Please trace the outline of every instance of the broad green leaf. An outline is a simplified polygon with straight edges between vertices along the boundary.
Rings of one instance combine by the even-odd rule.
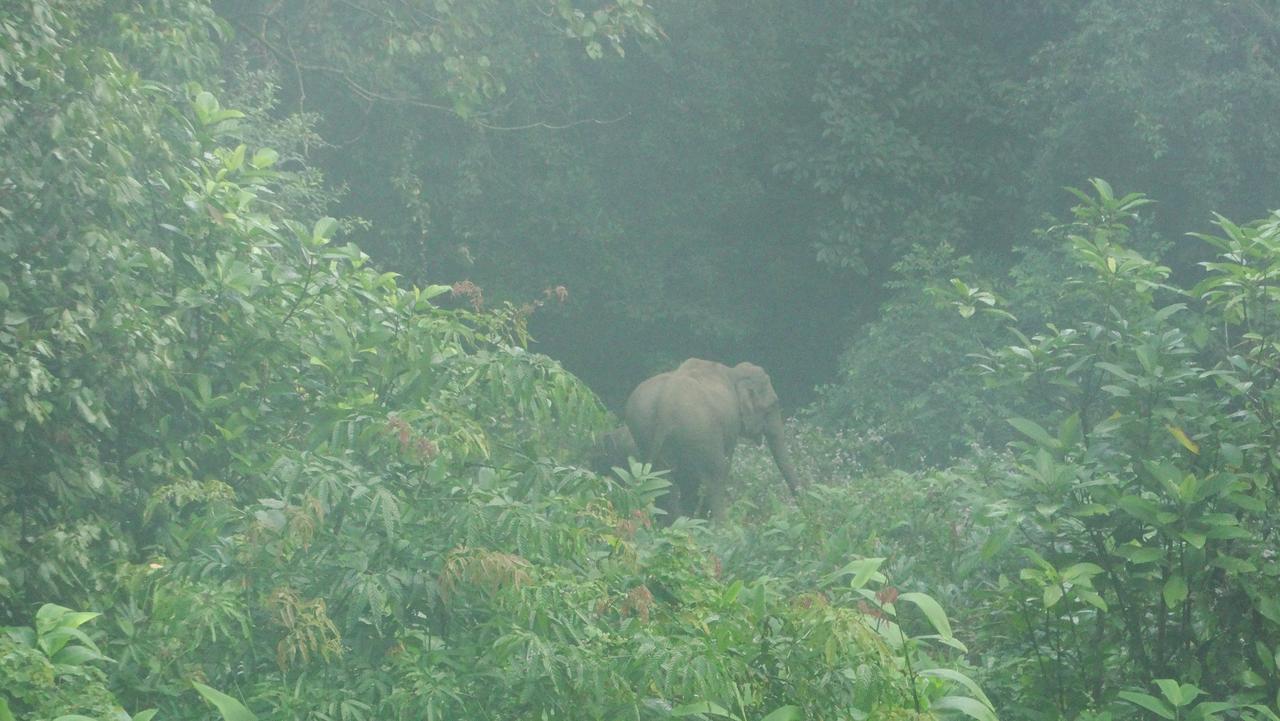
[[[1192,440],[1181,428],[1173,425],[1167,425],[1166,430],[1185,448],[1194,455],[1199,455],[1200,451],[1199,445]]]
[[[1175,574],[1168,579],[1164,585],[1162,593],[1166,606],[1171,609],[1176,608],[1185,600],[1188,594],[1188,588],[1185,579],[1179,574]]]
[[[1201,718],[1214,718],[1224,711],[1242,707],[1245,704],[1232,702],[1218,702],[1206,701],[1196,706],[1192,712]]]
[[[998,721],[997,717],[992,709],[977,699],[960,696],[946,696],[934,702],[931,708],[945,710],[958,711],[978,721]]]
[[[422,296],[426,299],[430,299],[450,292],[453,288],[448,285],[436,284],[434,285],[429,285],[421,290]]]
[[[322,245],[326,242],[331,239],[338,226],[337,222],[334,218],[325,216],[315,222],[312,232],[312,242],[316,245]]]
[[[1154,679],[1153,682],[1160,690],[1162,694],[1169,703],[1176,707],[1184,706],[1187,702],[1182,698],[1179,685],[1176,680],[1168,679]]]
[[[1121,698],[1144,708],[1166,719],[1175,719],[1175,712],[1167,703],[1146,693],[1127,691],[1120,691],[1117,695]]]
[[[721,602],[727,605],[734,603],[744,587],[743,581],[739,579],[734,581],[722,594]]]
[[[1050,436],[1046,430],[1035,422],[1028,419],[1015,417],[1007,420],[1010,425],[1040,446],[1050,450],[1060,450],[1062,445],[1057,439]]]
[[[931,597],[925,594],[917,592],[910,592],[899,595],[899,600],[913,603],[923,612],[937,632],[944,637],[950,638],[954,636],[945,613],[941,606]]]
[[[761,719],[761,721],[801,721],[804,717],[802,709],[800,707],[792,705],[787,705],[778,708],[771,712]]]
[[[72,640],[76,640],[88,647],[97,650],[90,638],[78,629],[66,626],[60,626],[39,637],[39,644],[46,654],[54,656]]]
[[[877,571],[886,559],[882,558],[865,558],[853,560],[837,571],[827,576],[828,580],[833,581],[843,575],[854,574],[850,582],[850,588],[855,589],[861,588],[874,577],[878,575]]]
[[[1094,187],[1100,199],[1105,202],[1114,199],[1114,192],[1111,185],[1105,180],[1101,178],[1090,178],[1089,181]]]
[[[257,721],[257,717],[238,700],[222,692],[194,681],[193,686],[205,699],[216,707],[223,717],[224,721]]]
[[[727,710],[709,701],[701,701],[683,705],[673,708],[670,715],[679,717],[709,714],[732,719],[738,718]]]
[[[1151,500],[1133,495],[1124,495],[1117,501],[1117,505],[1123,510],[1139,520],[1153,524],[1157,523],[1159,516],[1159,506]]]
[[[1216,555],[1211,562],[1211,565],[1221,568],[1231,573],[1253,573],[1257,571],[1257,566],[1251,562],[1247,560],[1225,555]]]
[[[1066,581],[1075,581],[1081,578],[1088,579],[1103,572],[1102,568],[1096,564],[1085,562],[1080,562],[1072,565],[1062,570],[1061,577]]]
[[[1204,533],[1189,531],[1180,531],[1178,535],[1184,540],[1197,549],[1202,549],[1206,542],[1208,536]]]
[[[1099,368],[1127,382],[1133,383],[1139,381],[1138,377],[1129,372],[1124,368],[1113,363],[1105,362],[1100,362],[1095,365]]]
[[[980,549],[980,555],[985,560],[989,560],[1001,552],[1007,545],[1009,540],[1013,533],[1013,528],[1009,527],[1004,527],[993,530]]]
[[[63,628],[76,628],[93,619],[98,617],[102,614],[98,612],[68,612],[60,616],[56,622],[57,626]]]
[[[234,172],[240,168],[244,162],[246,151],[246,145],[240,144],[229,154],[225,157],[224,164],[227,169]]]
[[[1043,601],[1045,608],[1051,608],[1059,602],[1063,596],[1063,590],[1061,586],[1056,583],[1051,583],[1044,587],[1043,596]]]
[[[261,170],[272,166],[278,161],[279,155],[277,151],[271,148],[263,148],[257,149],[249,163],[253,168]]]
[[[1262,595],[1255,598],[1254,608],[1263,616],[1274,623],[1280,624],[1280,601],[1269,595]]]
[[[1189,704],[1203,692],[1192,684],[1180,684],[1174,679],[1155,679],[1154,682],[1166,699],[1175,707],[1181,707]]]
[[[975,681],[961,672],[947,668],[935,668],[920,671],[918,675],[929,677],[939,678],[959,683],[969,690],[972,695],[988,707],[993,708],[990,700]]]
[[[1058,432],[1058,440],[1062,448],[1070,448],[1080,443],[1082,439],[1082,428],[1079,413],[1073,413],[1060,424]]]
[[[1219,450],[1225,463],[1229,466],[1235,468],[1243,467],[1244,459],[1242,450],[1237,446],[1230,444],[1224,443],[1219,446]]]
[[[219,107],[218,101],[213,94],[206,91],[201,91],[193,101],[193,105],[198,117],[202,123],[207,124],[214,114],[218,111]]]
[[[1129,562],[1135,564],[1144,564],[1154,562],[1163,558],[1165,554],[1163,549],[1130,545],[1123,545],[1115,548],[1113,553],[1125,559]]]
[[[105,657],[95,649],[82,645],[70,645],[64,647],[51,657],[50,661],[56,665],[63,666],[79,666],[91,661],[104,659]]]
[[[1076,588],[1075,593],[1080,599],[1104,612],[1108,610],[1108,606],[1103,598],[1097,592],[1084,588]]]
[[[1054,571],[1053,566],[1033,549],[1025,547],[1018,549],[1034,564],[1041,570],[1048,572]]]

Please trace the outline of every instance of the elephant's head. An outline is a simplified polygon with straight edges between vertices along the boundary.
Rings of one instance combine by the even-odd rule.
[[[778,413],[778,398],[771,384],[770,378],[762,368],[752,363],[743,362],[733,367],[730,373],[738,403],[738,408],[742,426],[741,435],[757,443],[765,429],[767,417],[772,413]]]
[[[793,492],[797,491],[803,484],[792,463],[785,442],[782,416],[777,396],[765,371],[760,366],[744,362],[732,368],[731,373],[738,402],[743,436],[757,443],[762,433],[781,473]]]

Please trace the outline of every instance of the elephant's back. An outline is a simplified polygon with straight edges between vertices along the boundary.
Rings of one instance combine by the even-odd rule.
[[[670,372],[655,376],[641,383],[629,397],[624,413],[625,420],[640,450],[651,460],[677,450],[676,446],[686,443],[700,445],[708,442],[707,435],[721,436],[725,427],[736,421],[735,398],[731,389],[704,379],[676,372]]]

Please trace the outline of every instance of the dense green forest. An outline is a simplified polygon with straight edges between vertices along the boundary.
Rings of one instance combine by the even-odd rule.
[[[1028,719],[1271,719],[1280,709],[1280,4],[1270,0],[851,0],[5,0],[0,14],[0,721],[199,719]],[[653,450],[637,385],[671,369],[694,416],[710,374],[750,373],[763,387],[728,401],[745,440],[711,472]],[[772,421],[749,423],[754,402],[769,405]]]

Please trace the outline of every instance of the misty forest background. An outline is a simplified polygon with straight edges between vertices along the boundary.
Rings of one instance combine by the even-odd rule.
[[[1280,6],[1269,0],[1030,0],[946,4],[919,0],[271,0],[16,0],[0,4],[0,660],[0,719],[86,718],[364,719],[557,718],[909,719],[1275,719],[1280,703],[1280,214]],[[657,517],[663,475],[639,465],[603,477],[588,468],[592,444],[637,382],[693,356],[766,367],[790,417],[791,449],[812,486],[791,500],[762,449],[739,448],[727,523]]]

